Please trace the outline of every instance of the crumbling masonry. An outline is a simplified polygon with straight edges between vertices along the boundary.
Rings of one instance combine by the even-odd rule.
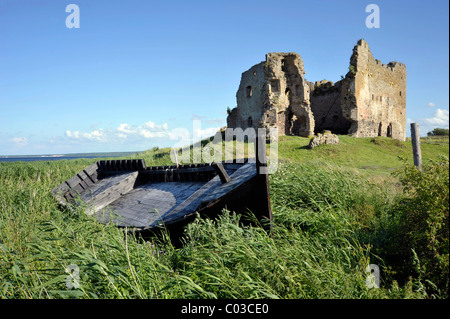
[[[406,66],[398,62],[391,62],[386,65],[374,59],[367,43],[361,39],[354,48],[350,61],[349,71],[343,79],[335,83],[324,80],[313,83],[306,80],[302,59],[298,53],[268,53],[265,60],[243,73],[237,95],[237,107],[230,111],[226,122],[229,128],[277,128],[279,135],[288,135],[311,136],[324,130],[329,130],[337,134],[348,134],[358,137],[386,136],[405,141],[406,109]]]

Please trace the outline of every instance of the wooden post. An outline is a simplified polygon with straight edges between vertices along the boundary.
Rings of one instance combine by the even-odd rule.
[[[267,167],[266,146],[266,135],[259,132],[258,132],[256,137],[255,146],[256,167],[258,175],[259,174],[267,174]],[[258,131],[260,130],[259,128]]]
[[[413,150],[414,164],[419,170],[420,171],[422,171],[422,160],[420,142],[419,126],[418,123],[411,123],[411,134],[412,146]]]
[[[267,223],[262,226],[270,233],[272,226],[273,219],[272,214],[270,200],[270,194],[268,176],[268,166],[266,152],[266,138],[265,129],[258,128],[257,131],[255,143],[256,170],[257,176],[257,184],[255,188],[256,194],[255,198],[259,198],[256,203],[254,212],[256,217],[260,220],[264,220],[265,219]]]

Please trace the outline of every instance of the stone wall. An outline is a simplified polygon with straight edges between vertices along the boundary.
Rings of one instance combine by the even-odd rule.
[[[311,111],[309,99],[309,86],[304,77],[303,61],[298,53],[268,53],[265,61],[254,66],[242,74],[239,88],[236,95],[238,107],[232,110],[227,120],[228,127],[240,127],[244,129],[248,127],[263,127],[268,129],[275,126],[278,130],[278,135],[292,135],[309,136],[313,134],[314,128],[314,119]]]
[[[406,110],[406,68],[404,64],[397,62],[391,62],[387,65],[382,63],[374,58],[367,43],[361,39],[354,48],[350,66],[353,66],[354,72],[349,72],[346,77],[346,92],[342,92],[341,97],[342,108],[347,116],[354,124],[348,133],[358,137],[386,136],[405,141]],[[343,93],[347,93],[347,99],[343,100],[346,95]]]
[[[236,95],[237,101],[239,107],[233,109],[227,120],[227,127],[239,127],[244,129],[250,127],[257,128],[262,120],[267,106],[267,87],[264,74],[264,63],[259,63],[242,74],[240,85]]]
[[[306,80],[302,59],[298,53],[268,53],[265,60],[243,73],[237,95],[237,107],[232,110],[227,119],[227,125],[231,128],[263,127],[267,128],[276,127],[279,135],[292,135],[309,136],[327,129],[338,134],[351,134],[358,137],[389,136],[401,140],[405,140],[406,110],[406,67],[403,63],[391,62],[386,65],[374,59],[368,45],[364,40],[360,40],[354,48],[350,61],[349,71],[344,79],[335,83],[324,80],[314,84]]]
[[[311,102],[311,108],[314,115],[315,125],[315,133],[319,133],[325,130],[329,130],[337,134],[347,134],[350,127],[351,123],[342,113],[340,97],[341,97],[342,81],[339,81],[335,83],[325,80],[315,82],[310,98]]]

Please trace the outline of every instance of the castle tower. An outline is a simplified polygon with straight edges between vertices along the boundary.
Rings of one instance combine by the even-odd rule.
[[[244,129],[248,127],[256,128],[261,127],[269,129],[275,126],[278,130],[278,135],[292,135],[309,136],[314,134],[314,120],[309,103],[309,87],[304,77],[305,72],[303,66],[303,61],[298,53],[268,53],[265,61],[254,66],[242,74],[240,85],[236,95],[237,101],[237,108],[233,109],[227,120],[227,126],[233,128],[240,127]]]
[[[388,136],[403,141],[405,140],[406,114],[406,82],[407,74],[405,65],[398,62],[391,62],[387,65],[382,63],[374,58],[366,41],[360,39],[354,49],[350,61],[350,71],[347,75],[342,88],[340,100],[343,113],[352,123],[348,133],[358,137]]]

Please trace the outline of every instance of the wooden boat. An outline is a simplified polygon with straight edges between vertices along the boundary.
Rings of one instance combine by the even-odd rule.
[[[253,159],[234,160],[230,163],[226,162],[165,166],[146,167],[144,160],[104,160],[96,162],[53,189],[52,193],[61,205],[73,209],[80,208],[97,219],[101,223],[113,223],[119,227],[126,227],[135,231],[144,231],[164,227],[168,229],[180,229],[195,218],[197,214],[213,217],[221,212],[223,208],[240,213],[251,211],[256,219],[263,222],[266,227],[270,227],[272,216],[267,173],[258,174],[266,164],[265,141],[255,145],[262,145],[263,160]]]

